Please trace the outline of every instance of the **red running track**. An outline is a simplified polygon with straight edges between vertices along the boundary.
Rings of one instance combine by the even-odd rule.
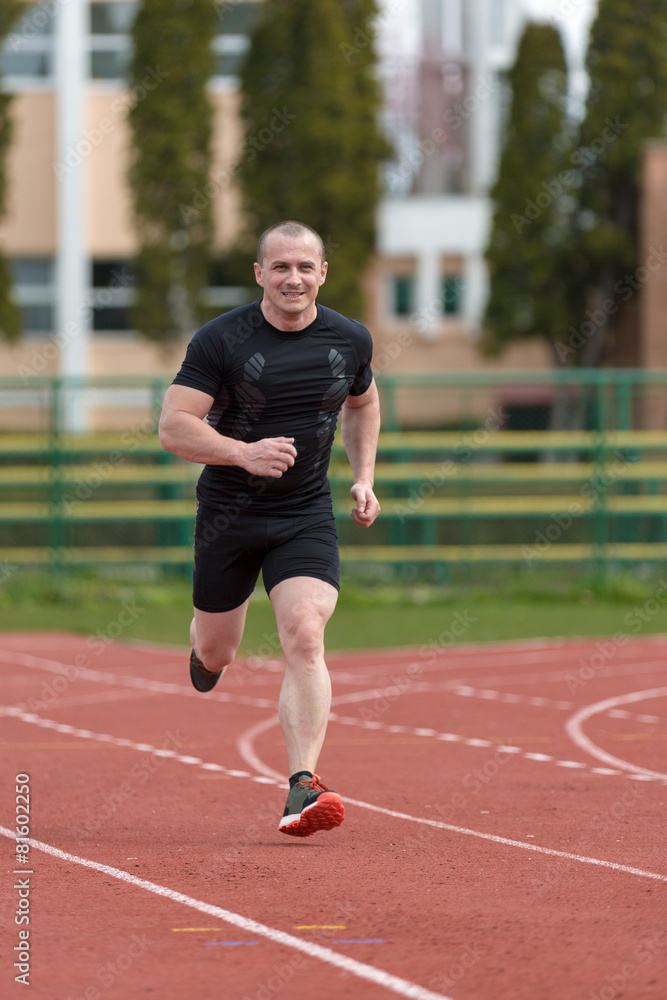
[[[193,997],[199,1000],[383,1000],[397,996],[423,1000],[663,1000],[667,994],[667,867],[664,806],[667,795],[667,638],[633,639],[620,647],[607,640],[534,642],[330,655],[335,702],[319,773],[346,800],[346,821],[340,829],[297,841],[276,832],[285,797],[284,750],[276,709],[282,667],[280,660],[237,662],[213,693],[201,696],[190,686],[186,650],[140,644],[103,644],[73,634],[1,634],[3,790],[0,818],[6,862],[0,915],[3,931],[0,995],[55,1000],[176,1000]],[[17,852],[15,775],[29,775],[31,849]],[[29,930],[29,994],[11,964],[27,952],[18,931]],[[29,924],[14,921],[28,907]]]

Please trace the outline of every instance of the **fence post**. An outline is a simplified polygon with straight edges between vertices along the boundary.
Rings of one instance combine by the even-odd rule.
[[[49,436],[50,487],[49,496],[50,510],[49,533],[49,562],[53,585],[57,592],[62,587],[64,568],[65,524],[63,513],[63,448],[64,444],[63,433],[63,403],[64,393],[63,378],[55,377],[51,380]]]

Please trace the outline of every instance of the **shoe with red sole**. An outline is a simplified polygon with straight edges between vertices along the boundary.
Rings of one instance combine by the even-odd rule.
[[[341,796],[324,785],[318,775],[313,774],[311,779],[307,774],[291,788],[287,798],[284,814],[279,824],[279,831],[291,836],[302,837],[309,836],[321,830],[330,830],[340,825],[344,818],[344,809]]]
[[[223,673],[224,669],[214,672],[208,670],[197,656],[193,648],[190,654],[190,674],[193,685],[199,692],[208,692],[216,685]]]

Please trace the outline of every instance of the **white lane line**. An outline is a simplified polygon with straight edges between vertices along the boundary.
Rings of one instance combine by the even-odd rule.
[[[378,659],[377,663],[369,662],[366,670],[382,669],[385,662],[430,660],[423,668],[429,670],[471,668],[488,665],[497,667],[550,662],[558,662],[576,655],[584,655],[598,652],[595,642],[604,641],[605,637],[581,637],[573,640],[546,639],[533,645],[508,642],[495,647],[485,644],[462,644],[440,648],[436,644],[413,647],[351,651],[331,654],[330,658],[333,669],[345,669],[349,659],[357,656]],[[644,639],[618,651],[617,659],[627,662],[667,647],[665,636],[656,636],[655,639]],[[434,655],[438,658],[436,662],[432,661]]]
[[[504,703],[513,704],[523,704],[538,707],[547,707],[562,710],[571,710],[576,708],[576,703],[571,701],[562,701],[532,696],[509,693],[493,690],[476,688],[468,685],[452,688],[454,694],[462,697],[479,698],[486,700],[497,700]],[[605,714],[612,718],[624,719],[650,723],[658,723],[662,720],[657,716],[636,714],[628,711],[611,709]]]
[[[20,653],[12,653],[0,649],[0,661],[65,676],[69,682],[79,679],[87,681],[137,689],[150,692],[190,697],[246,705],[254,707],[275,709],[277,701],[232,694],[225,691],[211,691],[204,696],[193,687],[119,674],[105,672]],[[51,707],[58,708],[55,699]]]
[[[22,722],[80,738],[107,743],[160,757],[169,758],[183,764],[194,765],[206,770],[213,770],[221,772],[231,777],[246,778],[260,784],[277,784],[273,780],[244,771],[227,768],[217,763],[206,763],[201,758],[179,753],[175,750],[167,748],[161,748],[148,744],[76,727],[20,710],[12,707],[0,706],[0,714],[18,719]],[[283,777],[278,783],[282,787],[287,785]]]
[[[151,697],[156,693],[152,691],[126,690],[110,691],[88,695],[79,695],[68,697],[56,696],[53,700],[47,701],[40,698],[33,699],[33,704],[27,706],[22,702],[12,706],[22,710],[39,708],[40,709],[48,709],[52,707],[56,709],[75,707],[85,705],[104,704],[121,700],[132,699],[143,697]]]
[[[267,766],[254,751],[253,742],[256,737],[279,723],[278,715],[272,716],[250,728],[237,740],[237,746],[244,759],[260,773],[256,776],[244,771],[227,769],[218,764],[207,764],[199,758],[179,754],[174,751],[104,734],[95,733],[6,707],[4,713],[29,723],[80,737],[112,743],[138,751],[171,758],[181,763],[198,765],[201,769],[220,771],[230,776],[246,778],[260,784],[274,784],[284,789],[288,786],[283,775]],[[344,801],[366,809],[409,821],[496,842],[595,865],[599,865],[621,871],[667,882],[667,877],[622,865],[541,847],[432,820],[393,811],[361,801],[345,797]],[[497,747],[501,750],[510,748]]]
[[[590,768],[585,762],[566,760],[557,760],[553,755],[526,751],[519,747],[510,745],[501,745],[485,739],[464,736],[453,733],[441,733],[431,729],[386,724],[375,720],[370,721],[354,717],[342,716],[330,711],[329,720],[338,724],[410,736],[418,736],[471,747],[491,748],[503,753],[518,754],[528,761],[553,763],[561,767],[580,770],[582,774],[624,775],[624,777],[637,777],[618,770]],[[372,699],[378,696],[379,692],[373,689],[366,692],[357,692],[352,695],[343,695],[333,699],[332,704],[355,702]],[[261,734],[269,720],[265,720],[249,731],[257,735]],[[249,761],[253,752],[244,739],[243,744],[244,760]],[[277,716],[272,716],[268,728],[277,724]]]
[[[474,679],[477,684],[492,685],[513,685],[521,683],[553,683],[565,681],[569,679],[578,681],[577,667],[573,665],[564,670],[542,673],[493,675]],[[596,679],[629,675],[634,676],[645,673],[663,672],[665,668],[665,659],[661,660],[636,662],[626,665],[613,666],[596,669]]]
[[[618,706],[667,696],[667,687],[638,691],[627,694],[602,700],[582,708],[577,712],[565,723],[565,731],[576,746],[602,762],[635,774],[663,780],[667,780],[667,773],[651,770],[621,759],[607,752],[592,741],[583,731],[583,725],[586,720],[595,715],[605,712]]]
[[[493,834],[457,826],[443,822],[411,815],[382,807],[343,795],[343,801],[367,810],[399,819],[439,829],[537,853],[600,867],[667,883],[667,875],[652,872],[618,863],[558,850],[507,838]],[[237,741],[237,748],[249,765],[268,777],[276,779],[281,776],[262,760],[256,752],[253,745],[256,737],[280,722],[276,716],[250,727]]]
[[[538,853],[614,870],[667,883],[667,875],[657,873],[621,864],[523,842],[484,832],[456,826],[439,821],[414,816],[343,796],[344,802],[392,817],[414,822],[500,844],[529,850]]]
[[[137,877],[125,871],[68,853],[45,843],[31,839],[30,847],[69,863],[74,863],[114,878],[127,884],[191,908],[249,933],[303,953],[390,991],[409,1000],[452,1000],[447,997],[370,965],[365,964],[309,940],[302,939],[229,910],[201,901],[177,891]],[[0,834],[11,839],[15,839],[15,832],[0,825]]]

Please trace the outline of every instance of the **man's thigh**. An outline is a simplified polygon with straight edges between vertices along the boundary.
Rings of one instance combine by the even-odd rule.
[[[258,578],[265,549],[265,524],[262,519],[246,515],[230,518],[223,512],[199,503],[195,525],[194,553],[193,602],[196,610],[214,615],[234,611],[246,603],[254,589]]]
[[[263,559],[262,568],[264,586],[272,601],[275,588],[292,578],[311,578],[313,582],[321,581],[337,592],[340,579],[340,564],[335,525],[332,513],[326,511],[278,518],[271,523],[269,530],[269,549]]]
[[[207,655],[212,652],[227,662],[231,662],[242,639],[249,602],[249,597],[242,605],[228,612],[208,613],[194,607],[194,622],[197,653],[206,661]]]

